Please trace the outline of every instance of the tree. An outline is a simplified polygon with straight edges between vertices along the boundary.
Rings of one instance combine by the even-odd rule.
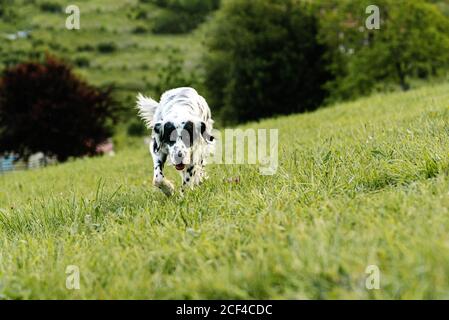
[[[219,12],[207,41],[209,52],[205,59],[207,97],[214,111],[218,111],[225,122],[239,122],[316,109],[327,95],[322,86],[329,78],[323,59],[325,48],[317,42],[318,25],[309,5],[298,0],[232,0],[224,3],[223,7]]]
[[[154,33],[186,33],[192,31],[206,19],[209,14],[220,6],[220,0],[141,0],[141,2],[147,2],[152,3],[164,9],[157,15],[153,19],[153,27],[152,29]]]
[[[31,61],[19,64],[4,71],[3,76],[0,80],[0,151],[15,151],[26,157],[32,153],[41,151],[49,155],[54,155],[62,162],[69,157],[73,157],[96,154],[96,147],[112,135],[112,125],[116,121],[117,107],[111,96],[111,89],[102,90],[93,87],[76,77],[69,66],[53,57],[48,56],[43,63]]]
[[[449,63],[449,19],[443,15],[437,6],[425,0],[380,0],[375,2],[380,10],[380,30],[370,30],[365,26],[367,17],[366,8],[372,3],[367,0],[348,1],[322,0],[318,6],[319,19],[321,23],[320,38],[329,49],[330,70],[334,76],[334,80],[330,81],[327,85],[334,97],[345,99],[369,93],[379,85],[386,86],[397,83],[403,90],[408,90],[410,86],[409,79],[416,77],[424,78],[437,75],[442,70],[446,69]]]
[[[11,0],[0,0],[0,18],[6,22],[12,22],[17,18],[17,14],[14,8],[13,4]]]

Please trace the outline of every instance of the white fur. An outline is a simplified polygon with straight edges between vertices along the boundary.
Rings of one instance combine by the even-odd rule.
[[[207,156],[212,152],[213,144],[212,139],[207,139],[203,137],[212,137],[213,123],[210,109],[204,98],[199,95],[195,89],[191,88],[178,88],[167,91],[162,95],[159,103],[152,99],[144,96],[139,93],[137,97],[137,106],[139,115],[150,129],[153,129],[150,151],[152,155],[154,164],[154,184],[162,190],[166,195],[171,195],[174,191],[172,183],[167,180],[163,174],[164,163],[169,160],[172,165],[181,164],[185,164],[185,168],[180,171],[183,181],[183,186],[188,186],[192,187],[201,183],[206,177],[204,170]],[[205,135],[194,139],[193,146],[186,146],[180,137],[184,127],[185,123],[189,121],[197,125],[204,123],[205,127]],[[163,132],[166,123],[172,123],[179,137],[170,144],[165,143],[161,139]]]
[[[182,119],[187,120],[203,120],[208,126],[207,131],[211,132],[214,121],[211,118],[211,111],[205,99],[197,93],[196,89],[185,87],[181,88],[178,88],[167,91],[162,95],[159,103],[154,100],[139,93],[137,97],[137,105],[139,112],[139,116],[146,122],[148,129],[153,129],[155,123],[170,120]]]
[[[143,96],[140,92],[137,97],[137,102],[138,112],[139,116],[143,119],[148,128],[151,129],[155,126],[153,121],[154,115],[159,104],[154,100],[148,97]]]

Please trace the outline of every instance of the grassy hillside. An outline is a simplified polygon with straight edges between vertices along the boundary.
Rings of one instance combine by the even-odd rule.
[[[74,66],[77,72],[93,84],[100,86],[114,84],[121,100],[124,104],[133,100],[137,91],[150,91],[157,82],[157,75],[170,54],[182,58],[185,62],[185,70],[192,70],[201,55],[201,47],[204,31],[202,27],[188,34],[176,35],[157,35],[152,32],[153,26],[159,15],[163,14],[163,9],[143,0],[82,0],[76,2],[80,10],[80,30],[67,30],[65,26],[68,15],[64,12],[68,2],[60,0],[16,0],[7,6],[13,12],[8,19],[0,18],[0,69],[7,65],[11,65],[34,56],[38,53],[49,52],[70,61]],[[9,41],[6,36],[15,34],[21,30],[29,31],[29,37]]]
[[[280,168],[275,176],[259,176],[257,166],[234,166],[214,165],[209,168],[211,178],[205,185],[183,197],[166,198],[151,187],[151,161],[144,146],[139,141],[114,157],[81,160],[32,172],[14,173],[0,176],[0,298],[9,298],[372,298],[448,298],[449,280],[449,126],[448,83],[407,92],[375,96],[321,110],[315,113],[274,119],[246,126],[261,128],[280,128]],[[381,270],[381,290],[368,291],[365,287],[365,267],[375,264]],[[65,289],[67,265],[79,266],[81,274],[81,289],[72,291]],[[225,178],[241,176],[240,184],[222,183]],[[171,168],[170,177],[178,178]]]

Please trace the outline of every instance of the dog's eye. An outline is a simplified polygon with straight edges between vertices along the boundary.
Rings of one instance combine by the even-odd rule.
[[[176,141],[177,137],[175,127],[172,122],[166,122],[164,126],[164,130],[162,138],[162,142],[169,145],[173,145]]]
[[[194,126],[193,122],[189,121],[187,122],[186,122],[182,131],[182,139],[184,144],[188,147],[192,145],[194,140]]]

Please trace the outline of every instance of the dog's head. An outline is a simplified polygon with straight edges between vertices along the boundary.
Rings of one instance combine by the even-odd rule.
[[[203,143],[211,143],[214,141],[214,137],[208,133],[207,126],[205,122],[193,120],[180,121],[174,120],[163,122],[159,122],[154,125],[154,133],[160,145],[160,147],[168,153],[170,162],[175,166],[177,170],[181,171],[185,169],[186,165],[192,163],[192,158],[195,147]]]

